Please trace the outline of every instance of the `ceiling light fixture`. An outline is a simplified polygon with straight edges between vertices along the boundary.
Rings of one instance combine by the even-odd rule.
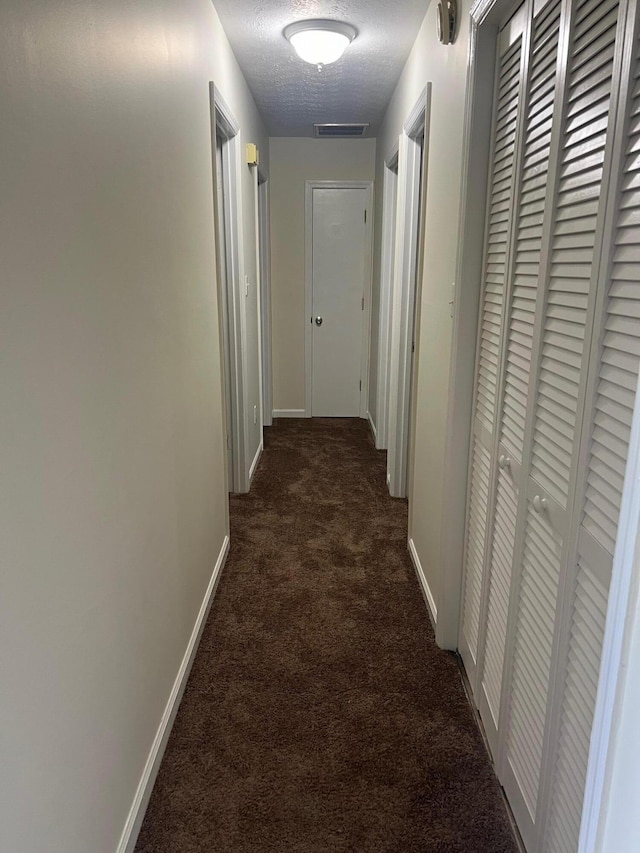
[[[301,21],[290,24],[283,30],[283,34],[293,47],[300,58],[309,63],[317,66],[320,72],[323,66],[337,61],[342,55],[347,46],[357,37],[357,30],[349,24],[330,20],[318,19]]]

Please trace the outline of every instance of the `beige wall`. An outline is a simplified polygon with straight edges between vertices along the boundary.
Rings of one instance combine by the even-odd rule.
[[[305,330],[305,180],[374,180],[376,140],[319,140],[308,138],[270,138],[271,289],[272,313],[273,404],[274,410],[305,410],[304,338]]]
[[[437,605],[440,585],[442,496],[445,473],[443,466],[445,446],[452,322],[449,312],[451,285],[455,278],[460,194],[469,15],[472,0],[464,0],[460,9],[461,28],[454,46],[443,46],[438,42],[436,32],[436,3],[431,3],[388,109],[378,139],[376,170],[376,185],[382,188],[384,163],[427,82],[432,83],[432,99],[425,237],[425,259],[421,314],[419,318],[420,337],[418,347],[414,470],[408,477],[412,487],[410,497],[410,532]],[[381,202],[376,206],[374,271],[373,330],[378,326],[380,258],[382,206]],[[378,341],[373,337],[369,409],[375,422],[378,416],[376,394]]]
[[[13,853],[114,853],[227,530],[221,383],[212,231],[211,156],[208,82],[214,78],[243,128],[243,137],[267,149],[261,122],[209,0],[78,3],[67,0],[5,0],[0,6],[0,222],[1,289],[0,352],[2,491],[0,510],[0,727],[1,747],[0,849]],[[256,263],[252,223],[245,233],[246,267]],[[244,171],[243,205],[252,214],[252,175]]]

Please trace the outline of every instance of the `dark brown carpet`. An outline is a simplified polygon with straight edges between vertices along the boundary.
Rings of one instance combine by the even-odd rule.
[[[374,450],[364,420],[277,421],[266,433],[266,448],[250,494],[231,499],[232,546],[136,848],[139,853],[328,853],[333,850],[372,853],[515,853],[516,849],[496,781],[463,689],[454,656],[436,648],[424,603],[406,549],[407,503],[387,497],[384,455]]]

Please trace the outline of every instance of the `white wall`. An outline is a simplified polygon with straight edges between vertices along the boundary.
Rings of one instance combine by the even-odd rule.
[[[305,410],[305,369],[304,365],[305,325],[305,180],[374,180],[376,141],[372,139],[360,140],[324,140],[308,138],[270,138],[270,198],[273,398],[273,410]]]
[[[382,187],[385,160],[396,142],[404,124],[428,81],[432,84],[431,120],[425,237],[425,262],[417,357],[415,444],[414,468],[408,479],[411,485],[409,530],[437,606],[440,586],[439,570],[441,559],[441,502],[445,473],[443,464],[445,447],[452,323],[448,304],[455,275],[460,201],[460,188],[470,0],[460,3],[460,30],[454,46],[443,46],[438,42],[436,32],[436,3],[431,3],[386,114],[378,139],[376,166],[376,185]],[[382,203],[377,203],[375,224],[374,293],[372,330],[376,331],[378,322]],[[372,338],[369,410],[377,422],[377,339]]]
[[[114,853],[228,527],[217,306],[214,270],[208,82],[214,79],[243,127],[243,134],[267,152],[262,125],[209,0],[111,0],[79,4],[70,0],[5,0],[0,6],[0,255],[2,261],[0,329],[1,449],[0,544],[0,729],[1,745],[0,849],[12,853]],[[253,222],[246,224],[245,247],[248,272],[255,254]],[[244,210],[253,213],[251,174],[244,177]]]

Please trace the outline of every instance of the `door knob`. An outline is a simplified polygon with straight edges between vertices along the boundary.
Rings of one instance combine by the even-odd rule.
[[[499,468],[503,470],[509,467],[511,462],[510,458],[503,454],[499,456],[498,462]]]
[[[547,500],[537,495],[533,499],[533,506],[535,511],[539,513],[547,509]]]
[[[317,316],[315,319],[315,322],[317,326],[321,326],[323,322],[323,318],[321,316]]]

